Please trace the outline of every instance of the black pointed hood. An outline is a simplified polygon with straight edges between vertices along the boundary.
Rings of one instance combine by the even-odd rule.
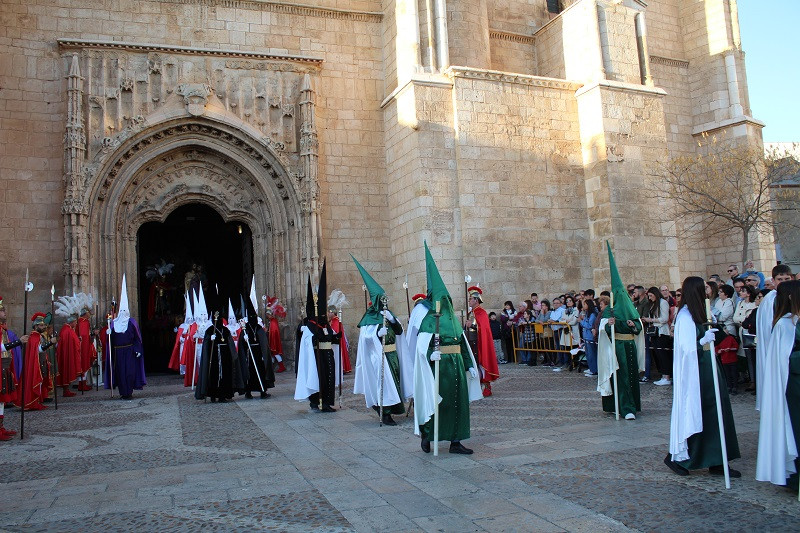
[[[326,263],[324,259],[320,275],[317,296],[317,319],[323,324],[327,324],[327,305],[328,295],[327,286]]]
[[[314,319],[316,315],[316,310],[314,294],[312,286],[311,277],[309,272],[307,280],[307,292],[305,306],[305,310],[306,318],[310,319]]]

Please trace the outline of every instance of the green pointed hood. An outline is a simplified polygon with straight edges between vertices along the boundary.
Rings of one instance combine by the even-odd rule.
[[[351,253],[351,257],[359,271],[366,287],[369,293],[370,304],[357,326],[360,327],[368,325],[383,324],[383,317],[380,313],[379,305],[380,299],[385,296],[385,291],[371,276],[355,258]]]
[[[424,318],[419,331],[435,333],[436,323],[434,315],[436,308],[436,302],[440,302],[440,332],[443,342],[451,344],[455,341],[460,342],[463,331],[460,321],[456,317],[451,297],[443,281],[426,242],[425,241],[426,275],[428,290],[427,299],[430,303],[430,311]]]
[[[638,320],[640,317],[620,277],[615,260],[608,241],[606,241],[609,259],[609,263],[611,279],[611,290],[614,299],[613,302],[614,306],[613,313],[616,318],[623,321],[630,320]],[[610,306],[603,315],[607,317],[610,316]]]

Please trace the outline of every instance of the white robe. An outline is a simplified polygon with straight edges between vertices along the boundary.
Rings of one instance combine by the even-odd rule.
[[[354,393],[364,395],[367,408],[380,405],[379,401],[382,396],[382,406],[389,406],[401,403],[400,394],[395,384],[388,361],[383,355],[383,347],[382,340],[376,334],[381,325],[365,325],[360,328],[354,383]],[[380,371],[382,365],[384,373],[383,383],[383,390],[381,396]],[[397,335],[396,344],[399,349],[403,341],[402,335]]]
[[[774,302],[777,292],[773,289],[763,298],[757,309],[756,322],[756,398],[755,406],[757,410],[761,410],[761,405],[765,364],[772,330],[772,325],[774,313]]]
[[[702,432],[703,424],[699,372],[699,363],[697,349],[697,330],[688,307],[684,306],[678,313],[675,320],[673,354],[673,401],[671,415],[669,450],[673,461],[681,461],[689,459],[688,448],[688,439],[691,435]]]
[[[306,400],[313,394],[319,392],[320,389],[315,354],[313,346],[313,335],[307,326],[302,326],[301,331],[302,333],[297,364],[297,378],[294,399],[300,401]]]
[[[601,393],[601,396],[609,396],[613,395],[613,389],[611,385],[611,378],[619,367],[615,349],[611,342],[611,340],[605,329],[608,319],[602,318],[599,326],[598,349],[598,380],[597,391]],[[642,332],[644,328],[641,328],[639,334],[635,336],[635,342],[637,350],[637,364],[640,371],[644,369],[645,361],[645,345]]]
[[[404,399],[414,398],[414,379],[415,373],[414,369],[417,343],[420,326],[428,311],[426,305],[418,304],[413,309],[409,318],[408,326],[403,336],[403,346],[402,351],[397,351],[400,359],[401,387]]]
[[[434,413],[436,403],[441,402],[442,398],[436,394],[434,373],[429,361],[427,353],[434,335],[429,332],[419,332],[415,349],[414,370],[414,416],[415,420],[414,429],[415,436],[420,434],[420,427],[429,421]],[[468,388],[468,396],[470,402],[483,399],[483,395],[479,378],[473,378],[469,370],[465,369]],[[472,366],[477,372],[478,366],[464,334],[465,342],[472,362]]]
[[[768,481],[777,485],[785,485],[787,477],[796,472],[794,461],[798,454],[785,394],[789,375],[789,359],[793,346],[795,335],[795,323],[788,313],[778,321],[772,330],[763,368],[763,377],[760,381],[761,393],[761,408],[756,475],[757,481]]]

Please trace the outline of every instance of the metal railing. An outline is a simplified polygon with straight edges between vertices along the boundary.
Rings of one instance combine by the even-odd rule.
[[[535,357],[538,364],[540,356],[545,363],[554,363],[558,355],[566,356],[566,360],[576,366],[584,354],[574,354],[570,352],[580,344],[580,337],[573,334],[573,329],[579,326],[571,326],[565,322],[540,323],[536,322],[516,325],[512,328],[513,360],[516,364],[520,358],[527,361],[530,357]]]

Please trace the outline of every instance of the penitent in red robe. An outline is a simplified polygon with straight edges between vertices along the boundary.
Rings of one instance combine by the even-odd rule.
[[[488,383],[495,380],[499,377],[499,369],[487,312],[481,307],[476,307],[473,312],[477,326],[477,353],[475,354],[477,362],[482,369],[481,376],[481,383]]]
[[[283,360],[283,352],[282,343],[280,335],[280,330],[278,322],[274,317],[269,320],[268,330],[267,330],[270,352],[275,361],[277,361],[277,367],[274,371],[279,373],[285,371],[285,366]],[[279,360],[277,356],[281,356]]]
[[[56,352],[56,357],[59,375],[56,384],[58,386],[67,386],[84,372],[81,369],[81,342],[75,331],[70,325],[65,323],[60,330]]]
[[[24,400],[26,409],[41,409],[42,402],[47,396],[48,390],[44,387],[39,358],[39,348],[42,340],[41,336],[38,332],[34,331],[30,333],[29,339],[25,347],[24,356],[23,373],[21,386],[24,386]],[[20,388],[15,402],[17,406],[20,406],[22,401],[22,391]]]
[[[181,364],[184,365],[185,372],[184,377],[184,386],[188,387],[192,386],[192,375],[193,371],[192,366],[195,360],[196,343],[197,341],[194,337],[197,331],[197,324],[194,323],[189,326],[183,345],[183,350],[181,356]],[[194,383],[196,384],[199,378],[199,372],[196,368],[194,371]]]
[[[349,344],[343,331],[340,343],[340,348],[343,368],[342,372],[346,374],[351,372],[352,368],[349,356]],[[334,316],[330,322],[330,326],[334,333],[339,333],[343,328],[338,316]]]
[[[91,336],[92,330],[91,323],[87,318],[79,317],[77,323],[77,335],[80,341],[80,373],[85,374],[92,366],[97,358],[97,352]]]
[[[178,329],[176,335],[171,357],[168,364],[168,368],[172,370],[179,371],[182,363],[182,352],[184,343],[185,343],[187,332],[190,326],[183,324]]]

